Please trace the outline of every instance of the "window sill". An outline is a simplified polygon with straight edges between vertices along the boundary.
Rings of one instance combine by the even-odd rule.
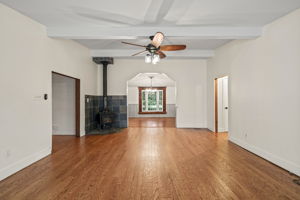
[[[166,111],[163,111],[159,112],[138,112],[138,114],[167,114],[167,112]]]

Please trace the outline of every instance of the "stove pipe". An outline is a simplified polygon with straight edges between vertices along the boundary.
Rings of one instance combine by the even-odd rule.
[[[107,70],[108,64],[113,64],[113,58],[107,57],[93,57],[93,61],[97,64],[102,64],[103,66],[103,105],[104,107],[103,112],[108,112],[107,97]]]
[[[104,61],[102,62],[103,66],[103,99],[104,111],[108,111],[107,106],[107,72],[108,62]]]

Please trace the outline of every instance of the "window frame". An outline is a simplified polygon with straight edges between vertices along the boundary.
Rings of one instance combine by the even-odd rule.
[[[142,110],[142,91],[148,89],[150,89],[152,88],[147,87],[138,87],[139,93],[139,110],[138,114],[164,114],[168,113],[166,111],[166,87],[151,87],[153,88],[151,89],[162,90],[163,92],[163,110],[161,111],[150,112],[146,111],[146,112]]]

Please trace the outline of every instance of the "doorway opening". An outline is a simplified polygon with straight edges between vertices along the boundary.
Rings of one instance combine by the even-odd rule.
[[[52,135],[68,135],[80,137],[80,79],[79,79],[62,74],[56,72],[52,72]]]
[[[134,77],[127,81],[127,98],[129,123],[129,127],[176,127],[176,82],[164,73],[139,73]]]
[[[214,81],[214,93],[215,99],[214,97],[215,123],[215,133],[228,132],[228,108],[229,110],[228,101],[228,76],[225,76],[220,78],[216,78]]]

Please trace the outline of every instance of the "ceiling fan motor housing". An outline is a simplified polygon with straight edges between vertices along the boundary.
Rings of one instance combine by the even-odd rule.
[[[146,46],[146,50],[150,52],[150,53],[154,53],[159,50],[159,46],[158,48],[151,44],[149,44]]]

